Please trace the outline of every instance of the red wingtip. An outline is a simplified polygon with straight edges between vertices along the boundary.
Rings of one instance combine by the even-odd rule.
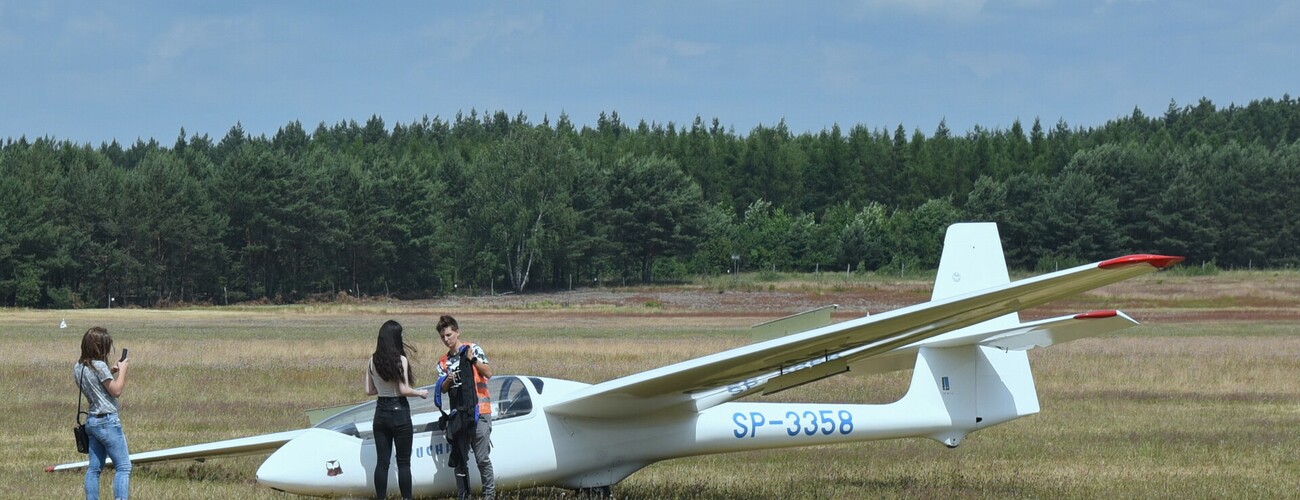
[[[1158,269],[1163,269],[1183,261],[1186,257],[1178,256],[1168,256],[1148,254],[1137,254],[1112,259],[1101,262],[1098,267],[1104,269],[1108,269],[1128,266],[1138,264],[1149,264]]]
[[[45,468],[45,472],[54,472],[54,466],[48,466]]]
[[[1073,319],[1096,319],[1107,318],[1117,316],[1117,310],[1097,310],[1076,315]]]

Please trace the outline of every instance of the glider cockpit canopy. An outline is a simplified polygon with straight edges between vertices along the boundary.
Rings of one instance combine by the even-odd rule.
[[[527,387],[531,385],[534,391],[540,394],[544,385],[544,380],[534,377],[524,377],[509,375],[499,375],[490,379],[488,385],[493,404],[493,420],[497,421],[525,416],[531,413],[534,407],[531,394]],[[375,412],[375,401],[372,400],[349,408],[320,421],[314,427],[338,432],[358,437],[367,437],[370,433],[370,426]],[[431,430],[436,431],[436,424],[440,413],[431,396],[429,399],[407,398],[411,408],[412,422],[418,432]],[[435,385],[427,385],[419,388],[435,391]]]

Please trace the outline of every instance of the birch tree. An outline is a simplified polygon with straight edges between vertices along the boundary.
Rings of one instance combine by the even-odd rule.
[[[569,147],[562,144],[546,129],[516,127],[502,140],[494,143],[477,161],[472,171],[467,193],[462,202],[473,204],[467,210],[469,228],[479,235],[485,251],[504,264],[511,287],[518,292],[526,288],[535,262],[539,261],[544,250],[558,246],[556,224],[572,219],[571,188],[580,156]]]

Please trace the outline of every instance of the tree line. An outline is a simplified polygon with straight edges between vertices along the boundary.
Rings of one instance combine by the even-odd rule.
[[[344,295],[409,297],[569,288],[597,283],[640,283],[730,272],[814,271],[859,272],[929,268],[936,265],[944,226],[965,219],[998,221],[1012,267],[1041,270],[1131,253],[1187,254],[1190,262],[1225,267],[1279,267],[1300,264],[1300,230],[1292,201],[1300,198],[1300,104],[1289,96],[1220,108],[1204,98],[1194,106],[1171,103],[1163,116],[1147,116],[1139,110],[1095,128],[1071,128],[1063,119],[1046,128],[1036,118],[1027,132],[1018,120],[1006,129],[975,128],[959,136],[941,122],[934,132],[832,126],[817,133],[792,134],[783,123],[758,126],[744,134],[698,117],[689,124],[623,123],[617,113],[602,113],[594,126],[577,127],[564,115],[536,123],[521,114],[474,112],[387,126],[381,117],[318,126],[310,133],[297,121],[269,136],[250,136],[237,123],[219,140],[182,130],[170,148],[154,140],[93,145],[47,138],[7,138],[0,147],[0,305],[38,307],[162,306],[179,303],[287,302]]]

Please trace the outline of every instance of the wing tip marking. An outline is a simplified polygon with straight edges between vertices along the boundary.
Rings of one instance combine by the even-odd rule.
[[[1098,264],[1098,268],[1105,269],[1110,269],[1124,267],[1139,264],[1148,264],[1158,269],[1163,269],[1183,261],[1186,257],[1178,256],[1169,256],[1149,254],[1136,254],[1116,258],[1104,261]]]
[[[1096,310],[1079,314],[1074,316],[1074,319],[1097,319],[1113,317],[1117,316],[1118,312],[1115,310]]]

